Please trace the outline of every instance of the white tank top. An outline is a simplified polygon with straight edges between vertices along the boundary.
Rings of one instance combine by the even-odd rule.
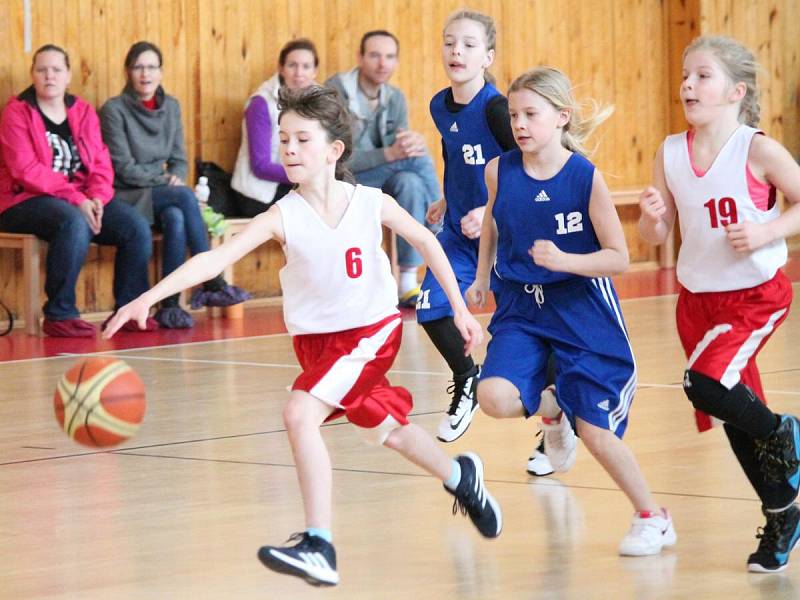
[[[747,159],[752,138],[759,130],[741,124],[727,141],[706,173],[700,178],[693,171],[689,156],[686,132],[666,137],[664,144],[664,169],[667,185],[675,200],[679,218],[682,241],[677,263],[677,277],[681,284],[691,292],[729,291],[754,287],[771,279],[788,258],[785,240],[777,240],[749,253],[736,253],[726,238],[726,225],[736,222],[768,223],[781,214],[777,203],[768,211],[758,210],[749,195],[746,173]]]
[[[389,260],[382,248],[382,228],[381,221],[382,193],[380,189],[338,182],[343,186],[350,201],[339,224],[334,229],[325,223],[319,215],[300,195],[292,191],[277,203],[281,213],[285,239],[284,251],[287,262],[279,274],[283,295],[284,321],[291,335],[336,332],[373,324],[392,314],[398,313],[396,283],[392,275]]]

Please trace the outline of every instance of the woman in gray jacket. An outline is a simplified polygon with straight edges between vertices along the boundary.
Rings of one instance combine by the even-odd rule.
[[[140,41],[131,46],[125,59],[126,84],[121,94],[108,100],[100,110],[103,138],[109,149],[115,173],[114,185],[117,197],[136,205],[157,229],[163,233],[163,260],[162,277],[167,275],[184,263],[187,247],[191,256],[209,249],[207,232],[193,191],[185,185],[188,170],[179,102],[175,98],[166,94],[162,87],[162,55],[160,49],[150,42]],[[192,309],[204,306],[227,306],[241,302],[250,296],[242,289],[227,284],[219,274],[193,293],[191,300]],[[192,317],[179,306],[178,295],[163,299],[155,317],[161,326],[169,328],[187,328],[193,325]]]

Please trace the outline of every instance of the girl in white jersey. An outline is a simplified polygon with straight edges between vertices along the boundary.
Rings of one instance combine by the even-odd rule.
[[[288,259],[280,274],[284,297],[284,317],[303,371],[295,381],[283,415],[295,461],[305,510],[306,530],[289,537],[295,546],[263,546],[257,554],[262,563],[272,570],[301,577],[314,586],[335,585],[339,579],[331,536],[331,463],[319,429],[324,421],[343,416],[362,429],[370,440],[393,449],[444,482],[445,488],[485,537],[497,537],[503,524],[500,509],[483,485],[483,467],[477,455],[468,452],[451,460],[422,428],[407,421],[412,403],[408,390],[390,385],[385,376],[399,349],[402,328],[389,261],[381,248],[382,224],[394,230],[418,249],[445,289],[454,311],[456,324],[469,353],[482,339],[482,329],[466,308],[448,260],[432,234],[380,190],[346,183],[338,170],[351,152],[351,138],[348,109],[336,91],[318,86],[280,91],[280,156],[288,177],[297,187],[277,203],[276,207],[259,215],[240,234],[218,248],[195,256],[149,291],[118,311],[103,335],[109,337],[130,318],[144,324],[149,308],[162,298],[207,279],[267,240],[278,239]]]
[[[679,214],[682,241],[676,273],[682,286],[676,311],[678,330],[688,361],[684,377],[684,391],[696,409],[698,429],[709,429],[712,417],[722,421],[732,449],[761,502],[767,525],[757,534],[760,544],[748,560],[749,571],[770,572],[783,570],[800,534],[800,511],[795,503],[800,482],[800,424],[794,416],[775,414],[766,407],[755,356],[787,314],[792,296],[791,284],[780,269],[787,257],[785,238],[800,230],[800,168],[779,143],[757,131],[759,112],[755,57],[734,39],[701,36],[684,50],[680,96],[691,130],[667,137],[656,155],[653,183],[641,194],[639,230],[646,241],[659,245],[672,233],[675,217]],[[776,189],[782,191],[791,208],[781,214],[776,201]]]

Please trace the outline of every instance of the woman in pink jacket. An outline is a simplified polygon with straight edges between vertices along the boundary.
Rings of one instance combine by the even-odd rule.
[[[76,306],[75,288],[90,242],[117,247],[113,290],[117,307],[124,305],[148,289],[147,267],[152,250],[151,232],[146,221],[135,209],[120,201],[113,201],[113,172],[108,151],[102,140],[99,120],[93,108],[83,100],[66,92],[71,76],[68,54],[62,49],[48,44],[38,49],[34,55],[31,70],[33,85],[9,101],[0,120],[0,231],[34,234],[48,243],[43,330],[47,335],[61,337],[94,337],[95,326],[81,319]],[[147,329],[157,328],[157,323],[150,321]],[[137,326],[132,322],[126,328],[138,331]]]

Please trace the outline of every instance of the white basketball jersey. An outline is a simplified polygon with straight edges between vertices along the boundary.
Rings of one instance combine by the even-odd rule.
[[[339,224],[334,229],[325,223],[319,215],[300,195],[292,191],[277,203],[281,213],[285,238],[284,250],[287,262],[279,274],[282,289],[285,325],[291,335],[336,332],[369,325],[397,312],[397,291],[388,258],[382,248],[382,228],[381,221],[382,193],[380,189],[340,182],[345,188],[350,201]]]
[[[726,225],[744,221],[765,223],[776,219],[781,212],[777,204],[767,211],[758,210],[749,194],[746,172],[747,157],[752,139],[758,130],[742,124],[726,142],[705,175],[698,177],[692,169],[688,149],[686,132],[666,137],[664,144],[664,169],[667,185],[674,198],[678,213],[682,240],[677,263],[677,277],[681,284],[691,292],[729,291],[754,287],[771,279],[788,258],[785,240],[777,240],[749,253],[736,253],[726,238]]]

